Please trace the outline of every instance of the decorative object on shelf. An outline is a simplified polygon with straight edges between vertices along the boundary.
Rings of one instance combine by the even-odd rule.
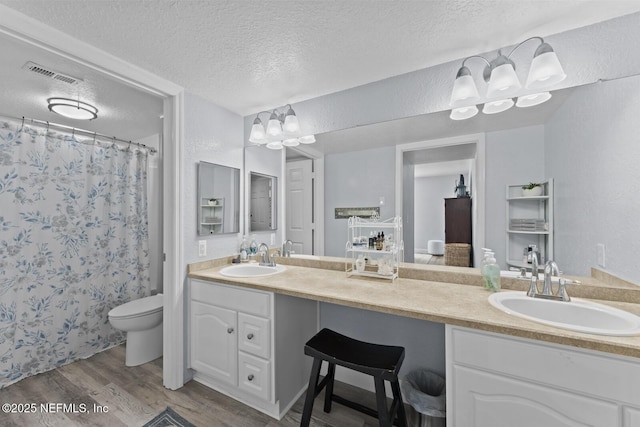
[[[463,174],[460,174],[460,177],[458,182],[456,182],[456,186],[454,190],[455,193],[457,198],[465,197],[469,197],[466,191],[466,187],[464,183],[464,178]]]
[[[522,108],[538,105],[551,98],[551,94],[547,91],[540,91],[564,80],[566,75],[552,47],[541,38],[536,36],[525,40],[514,47],[508,55],[504,55],[500,49],[497,57],[491,60],[475,54],[463,60],[461,68],[458,70],[452,91],[450,103],[452,110],[450,116],[451,120],[463,120],[475,116],[479,111],[477,105],[484,103],[482,110],[484,114],[493,114],[505,111],[515,105]],[[515,71],[515,64],[511,57],[516,50],[530,40],[538,40],[540,43],[534,53],[524,91]],[[480,59],[486,63],[483,73],[484,81],[488,84],[486,95],[483,100],[479,93],[469,68],[465,65],[467,61],[474,58]],[[514,95],[518,97],[515,103],[513,99]]]
[[[209,199],[208,201],[208,205],[211,206],[216,206],[217,204],[217,200],[215,199]]]
[[[379,219],[380,207],[356,207],[352,208],[335,208],[335,219],[348,219],[354,216],[362,218],[374,219],[377,218]]]
[[[50,111],[65,117],[78,120],[92,120],[97,118],[98,109],[93,105],[77,100],[59,97],[47,98],[48,108]]]
[[[522,196],[527,197],[532,197],[541,196],[542,194],[542,187],[540,183],[537,183],[531,182],[527,185],[522,186]]]
[[[267,111],[262,111],[257,114],[252,125],[249,141],[259,146],[266,145],[267,149],[280,150],[284,147],[294,147],[300,144],[311,144],[316,141],[314,135],[303,135],[301,131],[298,119],[290,104],[283,107],[286,111],[280,111],[274,108],[271,112]],[[266,130],[259,116],[264,113],[269,115]]]

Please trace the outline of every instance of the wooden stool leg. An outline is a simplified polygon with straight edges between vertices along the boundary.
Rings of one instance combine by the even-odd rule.
[[[398,425],[401,427],[407,427],[408,425],[405,409],[400,389],[399,383],[397,379],[396,379],[391,382],[392,391],[394,396],[394,399],[398,399],[397,415]]]
[[[389,418],[389,412],[387,406],[386,394],[385,390],[384,379],[376,377],[374,378],[377,408],[379,423],[379,427],[391,427],[392,423]]]
[[[335,368],[337,366],[333,363],[329,363],[328,367],[327,378],[328,378],[326,386],[325,393],[324,412],[327,413],[331,411],[333,392],[335,373]]]
[[[315,357],[314,359],[310,375],[309,383],[307,388],[305,401],[302,418],[300,423],[300,427],[308,427],[310,423],[315,397],[316,397],[318,381],[319,377],[322,360]]]

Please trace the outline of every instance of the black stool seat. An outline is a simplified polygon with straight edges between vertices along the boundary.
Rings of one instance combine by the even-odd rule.
[[[324,411],[328,413],[331,409],[331,402],[334,401],[364,413],[378,418],[380,426],[392,426],[395,420],[396,425],[406,426],[406,416],[399,387],[398,374],[404,359],[404,347],[375,344],[359,341],[325,328],[320,331],[307,342],[304,349],[305,354],[314,358],[303,414],[300,426],[305,427],[309,425],[315,397],[326,387],[325,396]],[[377,411],[346,399],[333,393],[333,387],[336,365],[342,366],[369,375],[373,377],[376,391]],[[384,381],[390,381],[394,399],[390,409],[387,406]],[[318,383],[322,360],[328,362],[328,371],[322,382]]]
[[[340,334],[332,330],[324,328],[307,342],[305,346],[305,354],[315,358],[316,357],[372,376],[380,376],[390,381],[400,368],[404,358],[404,347],[375,344],[359,341]]]

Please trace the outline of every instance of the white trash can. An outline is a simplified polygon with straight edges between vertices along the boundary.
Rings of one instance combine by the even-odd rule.
[[[427,248],[427,252],[432,255],[436,255],[439,256],[444,255],[444,241],[440,240],[428,240]]]

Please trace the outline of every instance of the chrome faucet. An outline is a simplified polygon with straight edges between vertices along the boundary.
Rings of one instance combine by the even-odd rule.
[[[292,240],[286,240],[283,244],[282,253],[284,257],[290,257],[292,252],[292,247],[293,243]],[[288,250],[287,248],[288,246]]]
[[[544,282],[542,294],[545,296],[553,296],[552,285],[552,276],[559,276],[559,269],[557,264],[554,260],[550,260],[545,264],[544,273]]]
[[[530,287],[527,295],[531,297],[548,299],[569,302],[571,299],[566,290],[566,286],[572,284],[578,285],[582,282],[575,280],[567,279],[560,277],[559,269],[557,263],[551,260],[547,261],[544,270],[544,278],[543,289],[541,293],[539,292],[537,284],[538,278],[537,269],[538,271],[538,263],[536,255],[532,256],[532,274]],[[558,277],[558,288],[556,293],[554,294],[552,286],[553,278],[554,276]]]
[[[539,293],[537,282],[538,282],[538,261],[536,253],[532,253],[531,260],[532,258],[532,272],[531,276],[530,287],[527,293],[528,297],[536,297]]]
[[[264,243],[261,243],[258,248],[258,252],[260,255],[260,260],[259,265],[263,266],[267,266],[274,267],[276,266],[275,261],[275,260],[270,257],[268,244]]]

